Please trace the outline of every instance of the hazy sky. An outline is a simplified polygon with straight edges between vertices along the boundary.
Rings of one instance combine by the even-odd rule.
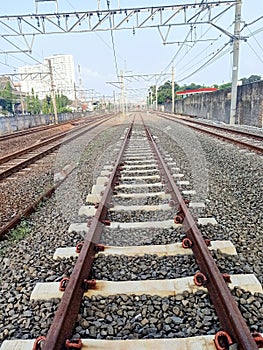
[[[211,85],[215,83],[220,84],[231,80],[231,45],[223,46],[229,42],[229,37],[211,26],[205,25],[197,25],[190,30],[190,26],[177,26],[172,29],[168,37],[168,42],[184,41],[187,35],[190,42],[184,45],[174,44],[164,45],[157,28],[142,29],[128,30],[113,31],[113,36],[116,52],[118,71],[123,70],[126,75],[136,74],[165,73],[171,73],[172,61],[175,67],[175,79],[181,85],[193,82],[200,84]],[[55,54],[73,54],[75,66],[80,65],[81,71],[82,87],[86,89],[94,89],[106,95],[112,95],[113,89],[117,93],[118,89],[105,82],[117,81],[111,34],[109,31],[77,34],[67,34],[36,36],[33,47],[32,57],[39,61],[43,61],[43,57]],[[263,75],[263,32],[259,31],[263,26],[263,18],[254,24],[247,27],[241,32],[243,36],[248,37],[246,42],[241,42],[239,78],[247,77],[253,74]],[[4,54],[5,51],[15,49],[0,37],[0,74],[13,72],[15,68],[27,64],[37,64],[34,60],[24,54]],[[152,0],[113,0],[109,2],[110,9],[125,8],[199,3],[201,0],[176,0],[172,1]],[[97,10],[100,2],[100,9],[107,9],[107,0],[58,0],[59,12],[67,12]],[[0,0],[1,16],[36,13],[35,0]],[[247,24],[260,17],[263,13],[263,0],[243,0],[242,9],[242,20]],[[217,20],[216,24],[233,34],[234,6]],[[39,3],[38,13],[55,13],[55,2],[51,2]],[[155,84],[154,80],[145,81],[141,80],[136,83],[127,83],[128,88],[139,88],[148,87]],[[24,48],[22,38],[16,38],[11,41],[19,47]],[[209,65],[204,64],[218,52],[217,59]],[[164,82],[172,77],[163,75],[157,84]],[[0,23],[0,34],[7,33],[4,25]],[[192,42],[198,38],[213,40],[196,43]],[[76,69],[76,80],[79,81],[78,73]],[[193,74],[196,70],[203,66],[197,73]],[[213,14],[218,13],[218,7]],[[227,7],[220,7],[221,11]],[[253,35],[255,31],[259,32]]]

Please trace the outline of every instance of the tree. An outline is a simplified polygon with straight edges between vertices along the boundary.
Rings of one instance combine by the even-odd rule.
[[[7,81],[5,88],[3,89],[1,93],[2,97],[4,100],[4,102],[2,106],[4,110],[8,111],[10,113],[14,112],[13,111],[13,105],[15,98],[15,97],[12,91],[12,87],[10,81]]]
[[[158,104],[163,104],[167,102],[171,102],[172,100],[172,82],[169,80],[162,84],[164,85],[159,86],[157,94],[158,96]],[[152,94],[152,101],[155,101],[156,97],[155,93],[156,91],[156,87],[155,85],[150,87],[150,94]],[[176,82],[174,85],[174,91],[178,91],[180,88],[180,87]]]
[[[71,110],[66,107],[71,104],[71,102],[68,98],[68,97],[62,94],[58,94],[56,95],[56,99],[57,109],[58,113],[63,113],[71,111]]]
[[[256,81],[260,81],[261,80],[261,76],[257,75],[252,75],[248,78],[242,78],[241,81],[242,79],[242,84],[246,84],[256,82]]]
[[[27,111],[31,113],[32,114],[40,114],[41,110],[41,105],[39,100],[38,95],[35,95],[34,90],[32,87],[31,94],[26,97],[26,107]]]
[[[198,84],[192,83],[188,85],[186,85],[186,84],[181,87],[180,90],[184,91],[187,90],[193,90],[198,89],[203,87],[203,86]]]

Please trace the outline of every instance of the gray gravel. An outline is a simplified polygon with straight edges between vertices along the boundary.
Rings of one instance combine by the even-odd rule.
[[[80,160],[79,171],[74,171],[59,189],[58,193],[46,202],[40,205],[38,211],[9,235],[5,241],[0,242],[0,263],[2,267],[0,274],[0,344],[4,339],[21,338],[34,338],[47,332],[55,307],[52,301],[46,302],[29,302],[30,295],[36,283],[47,281],[58,280],[65,276],[69,275],[73,267],[74,259],[68,262],[64,259],[56,263],[53,259],[53,253],[57,247],[75,246],[78,242],[84,239],[79,234],[67,232],[69,226],[77,216],[78,211],[97,176],[97,172],[101,170],[103,165],[110,154],[114,156],[112,141],[114,139],[118,140],[123,133],[124,126],[111,128],[96,137],[96,133],[93,133],[94,140],[92,145],[87,148],[82,160]],[[77,183],[81,191],[72,191]],[[60,157],[57,161],[61,166],[64,157]],[[91,140],[86,136],[86,144]],[[107,153],[103,150],[107,148]]]
[[[142,258],[137,256],[133,257],[121,255],[122,256],[111,256],[113,255],[105,256],[101,254],[95,259],[92,269],[91,277],[95,279],[111,280],[116,281],[140,280],[153,279],[170,279],[184,277],[195,274],[198,269],[198,267],[193,256],[171,256],[169,257],[165,256],[159,257],[156,255],[145,254]]]
[[[57,196],[41,205],[39,209],[22,228],[25,238],[18,242],[1,242],[1,266],[5,266],[0,273],[1,286],[0,309],[0,344],[3,339],[14,338],[33,338],[46,333],[59,301],[55,300],[47,302],[29,302],[30,294],[36,282],[58,280],[72,271],[74,259],[67,262],[63,259],[54,263],[52,256],[56,247],[75,245],[82,237],[73,233],[67,234],[68,225],[78,219],[77,213],[105,161],[115,156],[111,144],[113,139],[118,140],[123,128],[110,129],[97,137],[94,145],[87,147],[79,166],[83,173],[74,172],[60,190]],[[215,227],[210,225],[200,228],[208,238],[219,239],[231,238],[239,253],[238,257],[226,257],[218,253],[213,253],[223,272],[238,273],[238,271],[249,272],[254,271],[262,283],[262,236],[258,234],[262,229],[262,158],[256,155],[251,156],[238,152],[234,146],[223,146],[221,142],[202,135],[198,137],[206,160],[205,167],[200,163],[197,168],[205,168],[208,173],[208,189],[202,188],[194,199],[203,200],[208,204],[205,212],[215,216],[219,224]],[[199,292],[194,295],[183,294],[179,296],[163,298],[146,296],[119,296],[84,298],[82,305],[82,314],[79,318],[74,336],[111,339],[177,337],[183,337],[204,334],[214,334],[220,327],[207,294]],[[126,274],[134,279],[155,278],[153,273],[160,277],[173,276],[180,271],[174,268],[178,262],[182,273],[187,268],[197,269],[191,258],[181,257],[158,258],[154,256],[144,258],[110,257],[106,258],[99,256],[96,261],[93,273],[107,279],[108,272],[104,270],[109,264],[115,278],[126,278]],[[104,228],[102,241],[112,245],[158,244],[179,242],[184,236],[182,229],[156,230],[114,230]],[[241,311],[251,330],[263,331],[263,294],[252,295],[236,288],[233,292]],[[169,137],[169,130],[179,134],[183,132],[179,127],[174,130],[172,122],[170,128],[155,121],[157,127],[154,131],[160,138],[163,149],[176,159],[181,170],[186,173],[193,169],[192,159],[189,160],[180,139],[176,142]],[[57,168],[60,170],[70,154],[74,160],[77,156],[68,148],[64,148],[57,159]],[[189,175],[185,175],[184,180],[192,180],[200,186],[201,177],[196,176],[196,168]],[[197,157],[196,139],[192,140],[184,136],[193,150],[192,157]],[[127,261],[132,264],[131,269],[125,268],[125,274],[120,273]],[[101,147],[106,145],[109,149],[102,154]],[[161,141],[162,130],[166,131],[166,135]],[[80,146],[76,145],[73,149],[77,152]]]
[[[89,298],[84,298],[82,305],[82,316],[77,325],[75,332],[75,337],[95,338],[100,339],[139,339],[173,337],[184,337],[212,333],[219,329],[219,325],[212,306],[209,307],[209,301],[206,293],[199,292],[195,295],[190,295],[187,292],[182,295],[174,296],[163,298],[156,296],[150,296],[146,295],[138,296],[132,296],[122,295],[105,298],[101,296]]]

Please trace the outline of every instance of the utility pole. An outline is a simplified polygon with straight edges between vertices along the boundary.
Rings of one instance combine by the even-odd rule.
[[[174,106],[175,100],[174,85],[175,85],[174,78],[174,66],[172,66],[172,112],[174,115]]]
[[[156,96],[155,103],[155,109],[157,112],[158,108],[158,92],[157,83],[156,81],[155,90],[155,98]]]
[[[237,0],[235,11],[234,35],[233,42],[233,56],[232,77],[231,102],[230,114],[230,118],[229,122],[231,125],[235,124],[236,117],[237,101],[237,85],[238,79],[239,57],[240,35],[241,14],[242,0]]]
[[[55,86],[53,76],[53,72],[51,63],[51,59],[48,59],[49,70],[50,74],[51,88],[51,94],[53,105],[54,110],[54,114],[55,124],[58,124],[58,118],[57,109],[55,93]]]
[[[125,113],[125,107],[124,92],[124,82],[123,71],[120,71],[121,85],[121,102],[122,114],[124,117]]]

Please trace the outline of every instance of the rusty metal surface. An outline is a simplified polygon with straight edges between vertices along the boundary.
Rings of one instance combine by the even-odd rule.
[[[60,135],[48,140],[38,144],[25,149],[6,156],[0,159],[0,165],[2,159],[6,158],[3,163],[11,159],[16,156],[20,156],[37,148],[40,146],[38,145],[43,146],[62,138],[68,134],[73,131],[75,132],[78,130],[84,129],[84,130],[70,137],[59,142],[43,151],[41,151],[25,160],[21,160],[19,163],[1,171],[0,172],[0,180],[1,180],[7,177],[25,167],[57,149],[61,146],[73,140],[82,135],[86,132],[91,130],[111,118],[112,117],[106,117],[108,118],[103,117],[102,120],[96,121],[91,121],[91,123],[95,122],[92,126],[87,129],[88,125],[85,125],[71,131],[67,131],[63,136]]]
[[[196,121],[175,119],[174,117],[170,117],[163,115],[158,115],[163,118],[168,120],[173,121],[182,125],[187,126],[194,129],[219,138],[225,141],[229,141],[239,146],[245,147],[256,152],[263,153],[263,147],[258,146],[245,141],[235,139],[231,137],[217,133],[217,132],[205,129],[202,128],[202,126],[207,127],[209,127],[217,129],[234,133],[241,136],[251,137],[255,139],[263,141],[263,137],[259,135],[256,135],[248,133],[242,131],[234,130],[217,126],[203,124]],[[191,124],[191,123],[195,123],[199,125],[201,125],[200,126],[192,125]]]
[[[113,191],[114,185],[118,178],[118,171],[120,167],[122,157],[132,130],[132,125],[131,125],[125,137],[120,151],[102,198],[91,224],[87,237],[91,237],[90,241],[86,238],[83,245],[75,266],[66,289],[64,293],[60,304],[56,313],[52,324],[47,335],[43,348],[43,350],[59,350],[63,349],[66,339],[71,337],[78,315],[83,295],[85,288],[83,288],[83,281],[88,279],[96,252],[95,249],[95,244],[99,243],[103,225],[101,221],[105,219],[107,214],[107,209],[109,206],[109,202]]]
[[[207,277],[207,288],[222,327],[224,331],[228,332],[234,341],[239,345],[239,349],[246,350],[256,350],[258,348],[241,314],[233,297],[208,248],[206,243],[201,234],[192,216],[189,211],[179,190],[148,128],[146,126],[145,128],[147,135],[152,145],[153,150],[157,156],[159,165],[162,169],[165,178],[167,182],[167,186],[173,199],[184,216],[183,227],[187,236],[193,243],[192,249],[201,272]]]
[[[9,231],[17,226],[23,218],[27,218],[31,214],[36,211],[37,207],[45,198],[49,198],[56,190],[66,179],[76,168],[75,166],[69,173],[65,175],[64,179],[63,179],[56,184],[50,188],[40,196],[31,204],[24,209],[21,214],[18,214],[13,217],[5,226],[0,229],[0,239],[4,237]]]

